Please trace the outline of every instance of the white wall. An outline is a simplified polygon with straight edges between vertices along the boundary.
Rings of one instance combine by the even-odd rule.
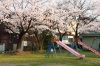
[[[17,48],[17,44],[13,44],[13,50],[16,50]]]
[[[100,42],[100,39],[97,39],[94,41],[94,43],[93,43],[93,40],[95,39],[95,37],[83,37],[83,41],[82,41],[83,43],[91,47],[92,46],[92,48],[98,50],[98,46]],[[93,43],[93,44],[92,43]],[[85,48],[84,49],[85,49]]]
[[[0,45],[0,51],[5,51],[5,44],[1,44],[3,45]]]
[[[28,42],[27,44],[27,41],[22,41],[21,48],[21,50],[24,50],[24,46],[27,46]],[[13,50],[16,50],[17,48],[17,44],[13,44]]]

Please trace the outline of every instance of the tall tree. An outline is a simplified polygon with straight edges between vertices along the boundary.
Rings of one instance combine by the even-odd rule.
[[[33,25],[35,25],[43,20],[41,19],[40,19],[44,10],[45,6],[44,7],[46,1],[47,2],[46,0],[40,0],[42,1],[38,0],[0,0],[0,16],[1,16],[0,20],[4,25],[6,27],[6,31],[11,32],[9,33],[14,33],[18,34],[18,38],[17,49],[21,49],[21,43],[23,35],[24,35],[30,30],[35,26]]]
[[[69,22],[66,21],[68,16],[68,15],[67,11],[62,8],[64,6],[60,5],[59,7],[59,3],[61,2],[53,2],[52,3],[48,5],[48,8],[46,12],[44,13],[46,17],[45,19],[46,23],[45,23],[49,28],[49,30],[53,33],[57,34],[58,33],[60,37],[59,39],[62,41],[62,37],[67,33],[68,28],[67,23]],[[62,4],[63,3],[61,3],[61,4]]]
[[[66,9],[68,11],[69,17],[72,17],[67,19],[70,19],[69,27],[70,25],[75,33],[75,37],[78,37],[79,34],[82,33],[81,27],[86,26],[84,25],[89,25],[89,23],[91,23],[97,19],[100,15],[100,1],[99,0],[93,1],[95,0],[87,0],[89,1],[85,0],[65,0],[67,1],[63,0],[62,2],[63,2],[64,9]],[[64,5],[68,4],[67,5],[67,6]]]

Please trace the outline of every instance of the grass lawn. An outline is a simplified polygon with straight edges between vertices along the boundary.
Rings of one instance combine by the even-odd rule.
[[[45,53],[41,54],[37,53],[32,54],[34,53],[28,53],[24,55],[14,55],[0,54],[0,66],[100,66],[100,56],[93,53],[94,52],[84,51],[84,54],[87,56],[83,59],[79,59],[79,57],[77,57],[71,54],[70,56],[67,56],[67,52],[63,52],[64,56],[63,58],[58,51],[57,56],[59,58],[56,58],[55,54],[53,58],[51,53],[50,55],[47,59],[47,57],[45,57]]]

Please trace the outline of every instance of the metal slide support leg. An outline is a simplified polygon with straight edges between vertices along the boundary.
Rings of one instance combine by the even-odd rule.
[[[52,53],[56,55],[56,58],[58,58],[56,53],[56,49],[53,42],[52,42],[54,50],[54,53]]]
[[[49,56],[51,50],[51,47],[49,47],[47,48],[46,57],[50,57]]]
[[[95,37],[92,43],[91,47],[91,49],[93,45],[96,40],[97,40],[96,37]]]
[[[79,45],[79,47],[82,51],[83,55],[84,53],[82,47]]]
[[[59,48],[58,48],[62,56],[63,58],[64,56],[61,50],[60,45]]]
[[[46,54],[46,58],[47,56],[48,58],[51,51],[52,45],[51,41],[48,45]]]
[[[70,45],[71,48],[74,49],[75,43],[73,41]],[[71,54],[68,50],[68,56]]]
[[[76,47],[75,45],[76,49],[77,53],[78,51],[78,47],[76,43],[75,42]]]

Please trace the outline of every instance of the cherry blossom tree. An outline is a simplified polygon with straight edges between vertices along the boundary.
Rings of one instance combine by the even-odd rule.
[[[44,13],[46,17],[45,20],[47,22],[44,22],[49,28],[50,31],[55,34],[59,33],[60,37],[59,39],[62,41],[62,37],[69,31],[67,31],[68,29],[67,23],[68,23],[66,19],[67,19],[68,15],[67,11],[62,8],[62,6],[63,5],[59,6],[60,2],[53,2],[47,6],[48,8],[46,12]],[[61,2],[61,4],[62,4],[62,3]]]
[[[79,32],[80,33],[82,33],[81,27],[84,27],[86,25],[91,25],[88,23],[95,24],[91,22],[95,21],[100,15],[100,1],[98,0],[94,1],[94,0],[91,1],[87,0],[89,1],[85,0],[65,0],[67,1],[63,0],[62,3],[63,1],[64,10],[65,8],[68,12],[70,18],[68,18],[70,22],[69,27],[70,25],[75,33],[75,37],[78,37]],[[86,29],[88,28],[84,28],[84,30]],[[80,31],[81,29],[81,32]]]
[[[43,25],[38,25],[38,27],[37,28],[33,28],[36,30],[32,30],[33,34],[33,36],[37,37],[36,38],[37,50],[41,50],[41,52],[43,48],[43,44],[45,39],[48,34],[49,30],[47,29],[48,27],[44,27],[45,26]],[[44,29],[43,31],[43,26],[44,28]],[[41,31],[41,29],[42,29],[42,30]]]
[[[46,32],[45,37],[48,33],[48,31],[50,31],[54,33],[56,33],[58,32],[60,36],[60,40],[63,40],[61,39],[66,32],[70,32],[74,31],[75,33],[75,37],[77,37],[79,33],[83,33],[81,32],[86,31],[85,27],[89,26],[95,23],[92,21],[95,21],[100,15],[100,1],[98,0],[94,1],[80,0],[40,0],[42,1],[38,0],[0,0],[0,20],[4,25],[6,27],[6,31],[8,31],[10,33],[14,33],[18,34],[18,44],[17,49],[19,49],[21,48],[21,44],[22,38],[28,31],[33,31],[33,32],[37,39],[38,43],[40,49],[42,49],[42,47],[44,39],[42,38],[43,34],[41,34],[45,31],[47,31],[47,34]],[[37,35],[39,34],[42,36],[39,36]],[[81,29],[85,28],[84,29],[84,30]],[[88,28],[91,29],[93,28]],[[96,24],[95,26],[97,26]]]
[[[94,21],[90,23],[87,25],[81,27],[80,29],[81,33],[85,33],[96,32],[96,33],[100,32],[100,20],[96,20],[98,21]],[[87,29],[84,29],[85,28]]]
[[[10,33],[14,33],[18,34],[18,38],[17,49],[20,49],[21,48],[21,44],[22,38],[28,31],[35,27],[34,25],[36,25],[42,22],[44,20],[42,19],[41,19],[43,11],[45,10],[45,7],[47,0],[40,0],[42,1],[38,0],[0,0],[0,20],[4,25],[6,27],[6,31],[8,31]]]
[[[66,25],[68,23],[64,22],[65,16],[67,13],[63,11],[65,10],[57,9],[57,8],[56,4],[55,6],[53,5],[52,7],[52,4],[48,4],[46,5],[46,9],[43,13],[43,17],[42,15],[41,19],[44,20],[36,25],[34,25],[33,32],[36,37],[38,44],[39,47],[38,47],[41,51],[42,49],[42,48],[44,41],[45,37],[49,34],[47,33],[56,33],[54,34],[59,33],[60,33],[60,34],[61,38],[63,36],[61,34],[64,33],[65,34],[67,30]]]

